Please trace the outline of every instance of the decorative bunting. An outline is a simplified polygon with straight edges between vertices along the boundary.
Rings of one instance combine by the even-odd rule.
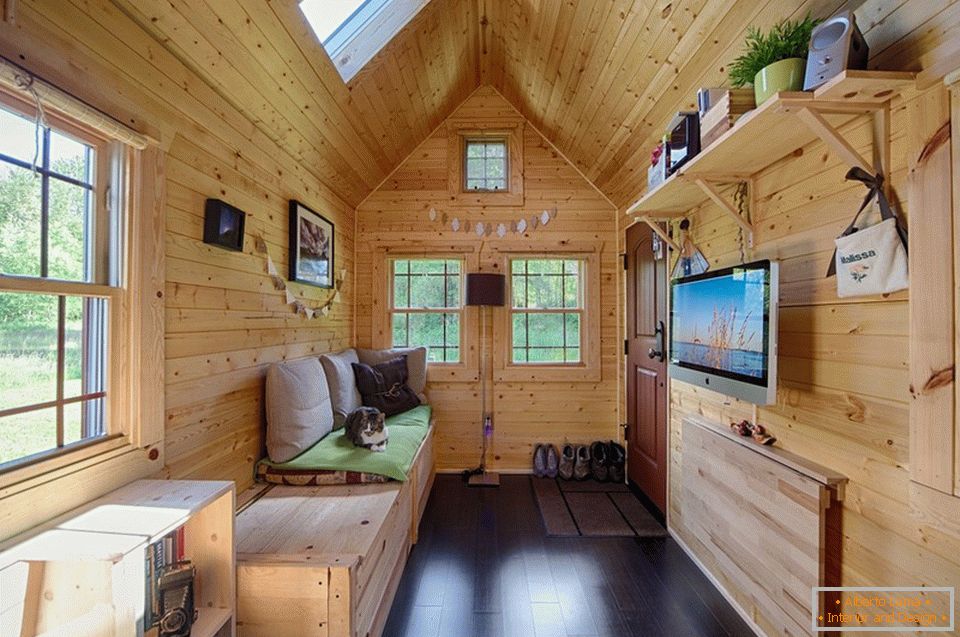
[[[270,254],[266,243],[262,236],[254,234],[254,246],[255,252],[264,256],[266,261],[266,272],[270,278],[274,289],[284,292],[285,303],[292,306],[295,313],[309,320],[322,316],[327,316],[333,303],[338,303],[341,291],[345,281],[347,272],[345,268],[340,270],[339,275],[334,282],[334,287],[328,298],[319,306],[315,308],[308,306],[304,301],[297,299],[288,287],[286,282],[280,275]]]
[[[509,234],[517,234],[522,235],[547,225],[559,215],[557,207],[544,209],[528,218],[524,217],[506,222],[489,222],[464,220],[457,216],[449,217],[447,213],[432,207],[427,211],[427,216],[430,222],[437,223],[444,229],[448,229],[454,233],[462,232],[468,234],[473,234],[478,238],[490,237],[495,234],[499,238],[503,239]]]

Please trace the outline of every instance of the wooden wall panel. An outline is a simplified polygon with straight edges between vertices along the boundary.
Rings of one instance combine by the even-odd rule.
[[[240,490],[252,483],[254,462],[263,455],[263,379],[267,365],[275,361],[302,357],[350,346],[353,337],[354,209],[317,178],[317,166],[305,161],[320,151],[318,140],[272,139],[249,112],[236,108],[224,87],[211,84],[159,44],[133,20],[111,3],[77,0],[53,3],[20,1],[15,23],[0,23],[0,52],[91,104],[160,140],[164,153],[166,194],[166,374],[165,403],[165,466],[160,475],[175,478],[233,479]],[[266,275],[264,258],[254,252],[252,236],[262,234],[281,274],[287,272],[288,201],[295,197],[328,217],[336,226],[336,269],[346,268],[349,274],[342,300],[328,317],[309,322],[295,315]],[[202,243],[203,207],[207,197],[220,198],[247,211],[247,236],[243,253],[234,253]],[[293,284],[294,293],[316,303],[326,298],[326,291]],[[288,101],[283,117],[302,122],[300,108]],[[163,19],[175,19],[171,4]],[[207,14],[197,13],[192,20],[209,19]]]
[[[448,157],[447,127],[441,125],[358,209],[357,254],[358,290],[373,290],[371,258],[380,245],[401,243],[430,252],[458,244],[479,245],[480,266],[489,270],[500,259],[496,249],[549,250],[567,243],[587,244],[599,250],[601,266],[601,299],[597,311],[601,313],[601,382],[540,382],[533,371],[529,382],[494,383],[490,387],[496,432],[489,464],[496,470],[519,471],[530,470],[532,446],[537,442],[584,442],[618,437],[616,415],[617,313],[615,209],[545,138],[527,124],[524,134],[524,207],[447,207],[449,162],[460,160]],[[462,382],[431,383],[427,390],[437,415],[436,465],[442,470],[459,470],[477,465],[480,453],[480,383]],[[559,214],[547,226],[519,237],[477,239],[474,234],[456,233],[428,220],[429,208],[471,221],[508,222],[556,206]],[[481,87],[451,115],[458,121],[515,121],[518,115],[509,103],[490,87]],[[369,346],[372,336],[372,298],[364,293],[357,297],[357,345]],[[467,340],[474,347],[480,341],[477,333]],[[493,341],[488,321],[488,344]]]
[[[757,178],[754,246],[741,245],[738,227],[711,204],[691,212],[693,240],[714,267],[728,266],[742,259],[772,258],[781,261],[780,376],[777,405],[758,408],[758,420],[778,438],[778,445],[851,478],[843,505],[842,586],[948,586],[960,581],[960,531],[954,521],[960,510],[960,500],[910,481],[910,317],[906,292],[880,297],[837,299],[834,280],[823,278],[833,250],[832,239],[843,229],[858,207],[864,189],[842,179],[847,168],[819,141],[769,168]],[[858,11],[875,55],[871,64],[893,69],[920,69],[918,58],[892,55],[895,50],[921,56],[926,50],[915,43],[929,40],[932,47],[944,43],[944,29],[958,38],[956,4],[901,3],[925,9],[910,18],[889,3],[865,2]],[[708,566],[714,559],[684,524],[682,420],[686,415],[701,415],[725,423],[753,416],[752,405],[679,382],[672,382],[671,394],[669,526]],[[909,168],[916,159],[911,117],[923,96],[911,92],[892,103],[892,190],[917,232],[928,231],[922,211],[907,210]],[[844,127],[849,141],[868,157],[871,151],[870,120],[864,116]]]

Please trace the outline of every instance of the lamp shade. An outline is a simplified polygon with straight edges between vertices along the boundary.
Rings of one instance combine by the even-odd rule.
[[[466,306],[503,306],[505,294],[505,276],[501,274],[489,273],[466,273]]]

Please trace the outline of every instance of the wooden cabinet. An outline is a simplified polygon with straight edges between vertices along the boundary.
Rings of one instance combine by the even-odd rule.
[[[235,494],[233,482],[139,480],[0,545],[0,634],[27,637],[111,637],[142,636],[146,584],[145,565],[148,547],[183,526],[184,555],[196,568],[195,603],[198,613],[191,637],[233,636],[235,631],[235,568],[234,523]]]

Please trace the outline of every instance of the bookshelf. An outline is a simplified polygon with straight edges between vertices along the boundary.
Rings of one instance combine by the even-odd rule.
[[[87,504],[0,545],[0,634],[24,637],[142,637],[148,547],[183,527],[184,555],[196,567],[195,606],[199,613],[191,633],[192,637],[233,637],[235,633],[235,568],[234,527],[235,494],[233,482],[140,480]]]

